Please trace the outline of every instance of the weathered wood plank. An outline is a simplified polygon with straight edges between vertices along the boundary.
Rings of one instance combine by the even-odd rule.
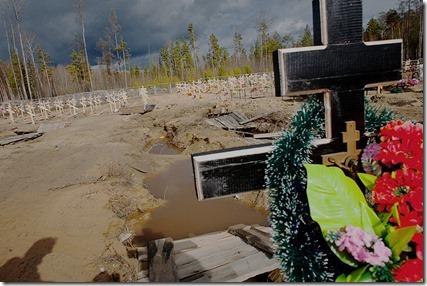
[[[258,252],[257,249],[245,243],[239,239],[240,241],[237,243],[232,243],[224,245],[219,245],[215,248],[211,248],[209,252],[205,251],[201,252],[196,256],[192,256],[190,252],[180,255],[184,258],[182,259],[187,261],[191,259],[188,263],[182,264],[177,263],[178,271],[178,275],[181,281],[182,280],[190,276],[196,275],[210,269],[214,269],[231,263],[242,259],[246,257],[254,254]]]
[[[283,134],[283,132],[273,132],[271,133],[266,133],[258,134],[254,134],[253,137],[254,139],[258,139],[273,138],[280,138]]]
[[[70,122],[57,122],[55,123],[42,123],[37,130],[38,133],[45,133],[51,131],[53,131],[57,129],[64,128],[70,124]]]
[[[205,120],[208,124],[222,129],[226,128],[226,126],[221,123],[220,122],[215,119],[217,118],[207,118],[209,119],[205,119]]]
[[[273,112],[267,112],[258,116],[252,117],[252,118],[241,121],[238,123],[242,125],[256,120],[267,116],[275,112],[276,111],[271,111]]]
[[[218,121],[228,128],[229,129],[241,129],[246,127],[242,127],[236,119],[231,115],[225,115],[217,118],[215,119]]]
[[[184,265],[191,263],[196,260],[201,260],[213,253],[224,250],[226,251],[233,248],[243,244],[246,245],[241,239],[232,235],[228,238],[217,242],[213,242],[210,244],[181,253],[176,254],[175,262],[178,268]]]
[[[174,246],[175,254],[186,251],[196,248],[205,246],[209,244],[233,237],[234,236],[227,232],[217,232],[219,233],[215,233],[203,235],[198,236],[174,241]]]
[[[239,124],[243,124],[240,122],[248,120],[248,117],[244,114],[238,111],[234,111],[229,115],[232,116]]]
[[[177,267],[175,263],[174,246],[172,238],[169,237],[157,240],[148,242],[148,264],[149,278],[150,282],[179,282]]]
[[[264,232],[254,229],[249,226],[240,227],[240,225],[238,226],[230,227],[228,231],[233,234],[239,237],[246,243],[255,247],[260,250],[272,255],[274,254],[274,250],[272,242],[269,235]]]
[[[207,282],[242,282],[257,275],[269,272],[279,268],[279,262],[276,258],[270,259],[262,252],[256,252],[256,253],[222,266],[212,269],[206,271],[182,280],[180,282],[196,282],[200,283]]]
[[[26,134],[18,135],[0,139],[0,146],[2,146],[14,143],[21,141],[26,141],[35,139],[41,136],[43,134],[41,133],[30,133]]]
[[[129,107],[123,107],[119,109],[119,114],[122,115],[127,115],[137,113],[143,114],[144,113],[152,111],[155,107],[155,104],[148,104],[144,105]]]

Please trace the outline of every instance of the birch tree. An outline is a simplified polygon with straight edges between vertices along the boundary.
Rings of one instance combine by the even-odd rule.
[[[88,56],[85,35],[84,14],[83,0],[74,0],[73,5],[76,11],[76,18],[77,22],[81,25],[82,33],[82,39],[84,52],[87,68],[90,85],[90,89],[93,90],[93,86],[91,74],[91,69]]]
[[[10,0],[14,14],[17,26],[21,50],[26,77],[26,81],[29,94],[31,100],[33,99],[32,94],[30,81],[28,69],[25,54],[23,42],[21,29],[20,26],[20,14],[22,6],[24,5],[26,1],[20,0]]]

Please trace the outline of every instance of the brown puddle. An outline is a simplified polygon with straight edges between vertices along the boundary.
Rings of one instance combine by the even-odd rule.
[[[231,197],[216,199],[205,201],[198,201],[196,196],[191,160],[183,160],[173,164],[163,172],[146,182],[147,188],[155,197],[161,198],[165,198],[167,201],[166,205],[155,210],[151,214],[151,218],[145,222],[137,236],[138,241],[143,242],[171,236],[174,240],[217,231],[222,231],[233,225],[241,223],[246,224],[257,224],[267,226],[268,224],[267,217],[254,209]]]

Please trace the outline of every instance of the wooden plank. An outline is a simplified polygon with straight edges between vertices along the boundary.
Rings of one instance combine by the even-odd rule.
[[[222,266],[212,269],[206,271],[182,280],[181,282],[196,282],[200,283],[209,282],[242,282],[248,279],[264,273],[270,272],[279,268],[279,262],[276,258],[269,259],[263,252],[256,252],[256,253]]]
[[[210,118],[204,120],[208,123],[208,124],[222,129],[226,128],[226,126],[221,123],[217,120],[215,119],[217,118],[211,118],[209,119]]]
[[[54,123],[42,123],[37,130],[38,133],[45,133],[51,131],[57,130],[58,129],[65,128],[68,124],[69,126],[70,122],[58,122]]]
[[[229,115],[225,115],[217,118],[215,119],[218,121],[229,129],[238,129],[242,128],[239,124],[237,120],[231,116]]]
[[[283,132],[272,132],[274,133],[270,133],[254,134],[253,137],[254,139],[258,139],[275,138],[280,138],[283,134]]]
[[[239,122],[239,124],[241,124],[242,125],[256,120],[267,116],[275,112],[276,111],[271,111],[273,112],[268,112],[252,118],[245,120]]]
[[[179,267],[191,263],[195,260],[200,260],[218,251],[224,250],[228,250],[234,247],[241,245],[246,245],[241,239],[235,236],[230,235],[230,237],[224,240],[218,241],[202,247],[192,249],[183,253],[176,254],[175,264]]]
[[[21,141],[26,141],[35,139],[41,136],[43,134],[41,133],[30,133],[26,134],[19,135],[3,138],[0,139],[0,146],[2,146],[14,143]]]
[[[153,110],[155,106],[155,104],[147,104],[145,105],[136,106],[130,107],[124,107],[119,109],[119,114],[122,115],[127,115],[137,113],[143,114],[147,112],[149,112]]]
[[[247,121],[248,119],[248,117],[244,114],[238,111],[233,111],[230,115],[234,118],[235,118],[238,123],[241,124],[243,124],[240,122],[244,121]]]
[[[239,237],[246,243],[255,247],[260,250],[261,250],[271,255],[275,254],[274,253],[274,249],[269,235],[261,231],[256,230],[251,228],[250,226],[246,226],[242,228],[241,226],[235,226],[229,228],[229,232]]]
[[[148,242],[148,264],[149,278],[150,282],[179,282],[177,271],[177,267],[175,263],[174,246],[172,238],[169,237],[157,240]]]
[[[181,280],[194,275],[205,272],[206,270],[218,268],[219,267],[233,262],[244,258],[258,252],[256,248],[244,243],[243,241],[239,239],[238,243],[232,242],[225,244],[220,244],[215,248],[211,248],[209,252],[205,251],[204,249],[196,256],[191,256],[192,253],[188,252],[184,254],[181,254],[182,258],[187,261],[191,259],[190,261],[184,264],[177,264],[178,270],[178,275]],[[183,257],[188,256],[190,257]],[[178,256],[177,259],[178,262]]]
[[[217,232],[219,233],[214,233],[202,235],[190,238],[181,239],[181,240],[174,241],[174,246],[175,254],[186,251],[190,249],[201,247],[226,239],[227,239],[234,236],[227,232]]]

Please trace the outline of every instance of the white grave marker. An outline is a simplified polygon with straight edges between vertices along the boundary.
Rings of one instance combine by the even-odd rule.
[[[10,119],[13,125],[15,123],[14,120],[13,114],[15,113],[13,110],[12,105],[9,103],[7,107],[7,110],[9,114],[10,118]]]
[[[26,107],[26,112],[30,115],[32,123],[33,124],[35,124],[34,117],[36,116],[35,112],[35,108],[33,107],[31,103],[27,103],[29,104],[26,104],[25,109]]]

